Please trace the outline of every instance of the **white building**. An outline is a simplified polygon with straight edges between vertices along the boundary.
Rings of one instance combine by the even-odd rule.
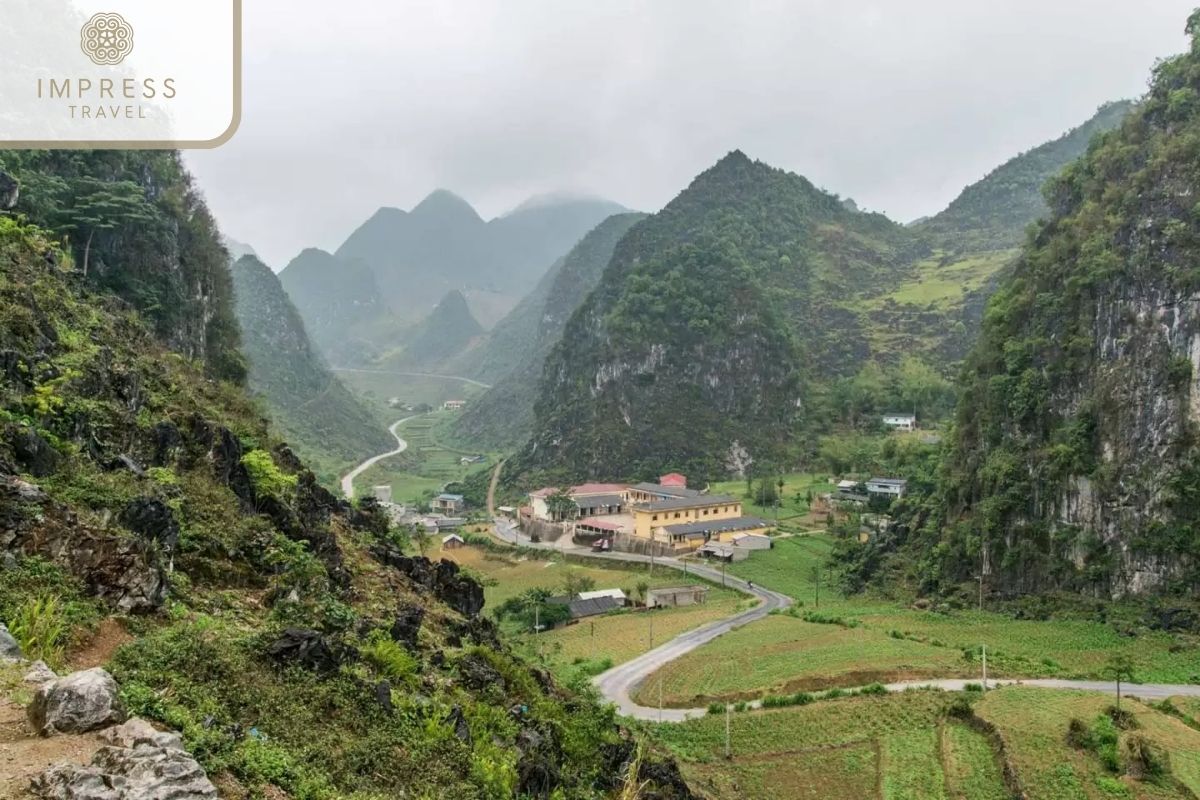
[[[917,420],[915,414],[910,414],[893,412],[882,415],[882,423],[893,430],[905,431],[910,432],[916,429],[917,425]]]
[[[601,590],[596,590],[581,592],[577,595],[578,599],[587,600],[607,597],[615,600],[622,605],[627,605],[627,597],[622,589],[605,589]]]
[[[866,483],[868,495],[881,496],[895,498],[903,496],[906,490],[907,482],[905,479],[893,478],[873,478]]]

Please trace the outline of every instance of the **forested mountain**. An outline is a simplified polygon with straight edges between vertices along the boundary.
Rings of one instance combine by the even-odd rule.
[[[115,281],[124,273],[169,286],[178,265],[147,264],[135,229],[104,243],[101,253],[111,286],[83,280],[77,254],[58,247],[58,231],[85,221],[38,194],[35,183],[21,188],[25,201],[62,226],[52,234],[4,213],[11,199],[0,197],[0,542],[0,620],[38,619],[38,628],[12,626],[26,652],[56,662],[86,646],[113,674],[124,709],[107,708],[102,723],[125,711],[179,731],[182,743],[229,797],[613,797],[624,783],[665,800],[692,798],[674,766],[645,753],[591,694],[573,691],[513,654],[481,611],[484,590],[456,566],[404,555],[405,536],[371,500],[352,506],[327,492],[291,450],[275,438],[243,388],[205,372],[163,342],[197,345],[167,323],[212,308],[206,296],[184,298],[185,307],[156,320],[136,281]],[[206,340],[211,365],[238,363],[236,354],[216,353],[212,336]],[[95,727],[94,705],[114,698],[87,696],[83,721]],[[109,173],[100,183],[133,181],[137,168]],[[85,777],[89,787],[112,788],[108,777]],[[189,213],[209,219],[198,199]],[[38,752],[66,754],[74,744]],[[130,768],[113,760],[104,770]],[[191,773],[168,779],[199,780]]]
[[[246,370],[238,352],[238,333],[225,249],[214,221],[175,152],[50,150],[46,151],[0,151],[0,170],[6,170],[22,185],[14,211],[66,242],[66,247],[89,285],[117,293],[141,312],[163,339],[186,357],[204,362],[211,376],[242,381]]]
[[[727,461],[779,456],[804,408],[805,375],[855,371],[871,354],[862,318],[848,306],[856,294],[873,290],[922,252],[918,239],[882,215],[856,213],[800,176],[777,170],[734,151],[700,176],[662,211],[635,225],[620,241],[599,285],[569,320],[561,341],[547,359],[537,401],[534,437],[515,465],[519,469],[549,469],[571,477],[634,477],[678,468],[699,479],[727,473]]]
[[[345,466],[394,447],[393,440],[370,412],[339,382],[310,343],[302,321],[275,274],[254,255],[246,255],[231,266],[237,314],[242,333],[242,350],[248,362],[248,387],[264,398],[274,423],[302,456],[318,467],[324,481],[332,482]]]
[[[397,349],[382,356],[377,363],[383,368],[425,370],[444,372],[446,360],[463,351],[478,337],[484,333],[483,328],[473,316],[462,293],[452,289],[441,301],[426,319],[408,331]]]
[[[1132,107],[1132,101],[1114,101],[1101,106],[1093,117],[1060,137],[1014,157],[968,187],[942,212],[916,225],[915,229],[932,236],[940,248],[953,252],[973,252],[1014,248],[1022,244],[1027,226],[1047,213],[1048,209],[1042,194],[1042,188],[1046,181],[1084,154],[1093,135],[1115,128]]]
[[[625,210],[617,204],[597,199],[548,198],[529,202],[506,215],[485,222],[465,200],[445,190],[435,191],[409,212],[384,207],[358,228],[336,252],[342,260],[358,259],[370,267],[389,307],[403,320],[410,323],[424,318],[449,290],[463,291],[475,316],[489,327],[513,308],[525,294],[531,291],[548,266],[562,256],[587,232],[607,216]]]
[[[360,261],[341,259],[319,249],[311,248],[305,250],[289,263],[279,276],[283,286],[302,318],[309,335],[326,359],[335,366],[361,363],[376,357],[385,349],[379,342],[395,342],[402,334],[403,327],[382,300],[379,286],[372,271]]]
[[[492,389],[473,401],[455,422],[452,433],[461,441],[488,448],[508,449],[523,443],[532,430],[533,406],[545,357],[560,339],[568,318],[598,283],[617,243],[631,227],[646,216],[637,212],[611,216],[588,234],[545,275],[533,292],[490,332],[485,342],[452,363],[446,371],[495,384]]]
[[[1197,446],[1200,420],[1200,231],[1194,199],[1200,191],[1200,16],[1190,19],[1191,52],[1158,65],[1148,95],[1117,130],[1106,135],[1046,189],[1052,213],[1021,254],[1013,273],[988,305],[980,340],[967,362],[954,437],[949,448],[941,505],[926,525],[924,576],[932,586],[947,586],[983,570],[990,588],[1009,594],[1068,587],[1101,595],[1170,590],[1194,593],[1200,585],[1200,475]]]

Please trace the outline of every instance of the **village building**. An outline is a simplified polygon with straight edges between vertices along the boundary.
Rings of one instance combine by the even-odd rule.
[[[466,400],[453,399],[451,400],[446,400],[443,404],[443,409],[449,411],[455,411],[463,409],[466,404]]]
[[[629,488],[628,484],[604,483],[587,483],[565,489],[566,494],[575,504],[574,518],[619,514],[624,513],[629,502]],[[545,487],[529,493],[530,516],[536,520],[557,522],[550,509],[549,498],[562,491],[555,487]]]
[[[915,414],[896,412],[889,412],[882,415],[882,421],[885,426],[893,430],[909,432],[916,430],[917,426],[917,420]]]
[[[434,512],[449,514],[455,514],[461,512],[465,507],[465,500],[463,495],[443,493],[434,498],[431,503],[431,507]]]
[[[624,591],[619,588],[609,589],[593,590],[578,593],[577,598],[586,600],[607,597],[615,600],[623,606],[627,604],[628,599]]]
[[[633,506],[634,536],[670,545],[675,550],[695,550],[711,541],[728,541],[736,534],[749,533],[765,534],[772,524],[759,518],[742,516],[742,502],[732,496],[695,494],[657,499]]]
[[[465,540],[457,534],[450,534],[442,538],[442,550],[451,550],[458,549],[465,546],[466,544]]]
[[[576,621],[582,618],[600,615],[621,609],[624,603],[610,596],[605,596],[590,598],[584,598],[580,596],[570,597],[563,596],[547,598],[547,603],[567,606],[571,621]]]
[[[908,480],[896,478],[871,478],[866,485],[867,493],[872,496],[891,498],[897,498],[903,496],[906,490]]]
[[[773,546],[773,540],[768,536],[762,534],[752,533],[739,533],[732,536],[731,541],[733,546],[747,550],[758,550],[771,549]]]
[[[651,589],[647,590],[645,606],[648,608],[687,606],[706,602],[708,591],[707,587],[696,585]]]
[[[728,544],[723,544],[711,542],[699,548],[698,554],[710,560],[716,560],[728,563],[745,560],[750,554],[749,550],[744,549]]]

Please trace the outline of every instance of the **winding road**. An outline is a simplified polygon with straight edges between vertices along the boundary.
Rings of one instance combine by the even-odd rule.
[[[398,427],[402,424],[421,415],[413,415],[396,421],[388,428],[389,432],[396,440],[398,447],[393,450],[373,456],[364,461],[344,476],[341,480],[342,492],[347,499],[352,499],[354,495],[354,480],[368,469],[384,459],[403,453],[408,447],[407,442],[397,434]]]

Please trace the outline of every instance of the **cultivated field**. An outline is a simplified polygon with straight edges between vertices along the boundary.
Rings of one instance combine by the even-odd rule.
[[[1136,728],[1117,732],[1112,759],[1101,755],[1101,747],[1068,743],[1067,730],[1072,717],[1094,727],[1112,700],[1095,694],[1007,686],[980,696],[925,691],[821,701],[798,707],[731,714],[732,761],[724,760],[725,718],[721,713],[680,724],[653,726],[655,737],[679,758],[684,775],[706,795],[716,799],[779,800],[786,798],[843,798],[893,800],[1006,800],[1021,790],[1029,800],[1184,800],[1195,797],[1200,771],[1200,732],[1174,717],[1131,699],[1122,705],[1134,713]],[[1128,741],[1140,737],[1169,755],[1159,775],[1140,774],[1138,764],[1128,756]]]
[[[575,673],[584,662],[593,667],[608,662],[615,664],[629,660],[683,632],[734,614],[752,601],[733,591],[712,585],[704,605],[650,611],[630,610],[589,618],[568,626],[524,637],[524,644],[559,674]],[[639,582],[647,582],[651,588],[698,582],[674,570],[658,568],[651,574],[648,568],[630,564],[610,567],[594,560],[570,560],[533,558],[489,551],[474,547],[465,547],[455,550],[430,552],[432,558],[446,558],[469,568],[485,577],[485,611],[533,588],[544,588],[559,591],[568,575],[591,578],[597,589],[620,588],[632,597]]]
[[[941,693],[916,692],[882,697],[859,697],[819,702],[796,708],[735,713],[731,719],[732,761],[723,760],[725,715],[711,715],[676,726],[657,726],[655,735],[680,758],[684,775],[708,797],[777,800],[794,798],[862,800],[873,797],[894,800],[998,799],[1008,797],[996,757],[982,735],[948,718],[945,710],[951,698]]]
[[[362,492],[372,485],[392,485],[393,498],[398,502],[405,503],[415,502],[431,492],[437,492],[448,483],[461,480],[469,473],[494,465],[495,459],[489,455],[486,462],[464,465],[459,460],[465,455],[477,455],[443,446],[437,438],[437,430],[454,412],[438,411],[411,419],[396,430],[408,444],[408,449],[399,455],[382,461],[362,475],[355,484]]]
[[[1066,620],[1043,621],[1020,620],[1001,614],[968,610],[939,612],[909,608],[889,601],[861,596],[843,598],[833,587],[828,573],[821,573],[820,607],[816,608],[817,582],[813,570],[826,562],[833,541],[824,534],[777,539],[775,548],[730,566],[731,573],[795,597],[799,604],[790,614],[776,615],[733,632],[673,662],[660,671],[666,704],[685,707],[702,705],[713,699],[742,699],[806,689],[932,677],[978,677],[982,671],[981,645],[987,645],[990,677],[1099,678],[1113,653],[1125,653],[1132,660],[1137,681],[1177,683],[1200,682],[1200,648],[1194,640],[1158,632],[1143,632],[1137,637],[1122,636],[1111,626],[1097,622]]]

